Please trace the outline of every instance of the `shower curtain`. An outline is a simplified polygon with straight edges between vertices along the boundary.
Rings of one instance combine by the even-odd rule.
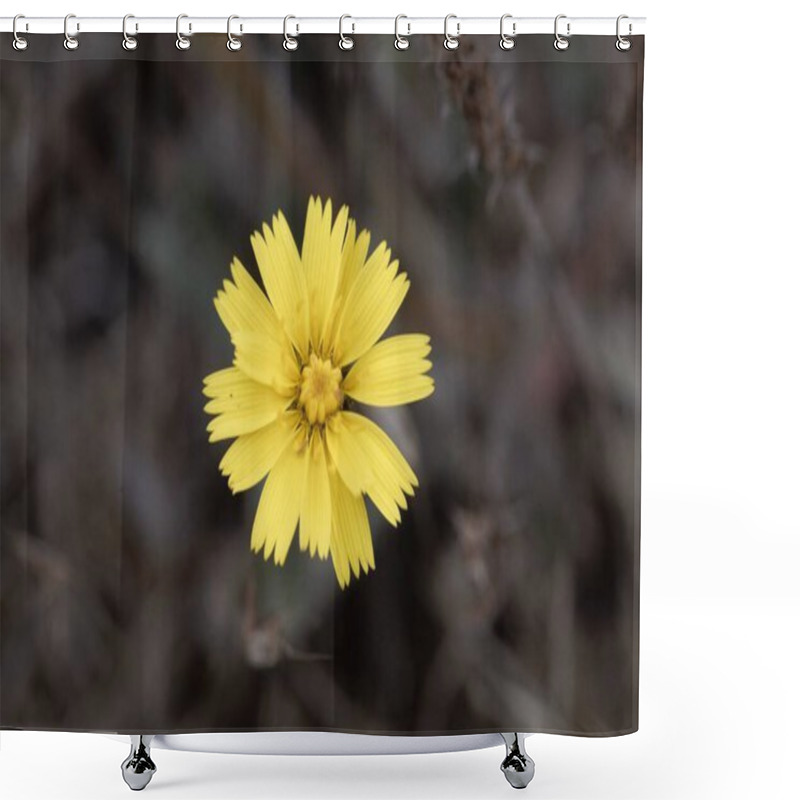
[[[615,736],[637,730],[640,464],[641,198],[643,36],[621,53],[613,36],[577,36],[560,52],[549,35],[518,36],[512,50],[500,49],[495,36],[462,36],[457,50],[444,49],[441,36],[412,36],[408,50],[396,50],[391,36],[355,36],[355,48],[343,53],[336,36],[308,35],[289,53],[278,36],[251,36],[233,53],[222,35],[194,36],[189,50],[177,50],[174,35],[149,34],[130,52],[115,34],[85,34],[71,53],[57,36],[32,37],[27,51],[15,52],[6,33],[0,43],[0,478],[0,728],[133,733],[310,730],[412,735],[516,731]]]

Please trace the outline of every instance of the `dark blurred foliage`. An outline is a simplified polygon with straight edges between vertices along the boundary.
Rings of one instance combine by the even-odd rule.
[[[309,37],[292,57],[271,37],[250,37],[236,57],[208,41],[177,54],[171,37],[151,37],[138,54],[124,54],[115,36],[64,58],[22,59],[4,48],[0,71],[0,124],[2,516],[0,630],[0,726],[125,731],[304,728],[397,732],[544,730],[586,733],[626,732],[637,726],[640,355],[641,59],[617,52],[608,41],[579,43],[560,59],[547,36],[502,55],[493,38],[465,40],[455,53],[444,52],[439,37],[416,37],[406,54],[359,37],[352,58],[339,53],[335,37]],[[341,592],[329,561],[310,560],[294,543],[284,569],[249,552],[249,539],[259,488],[233,498],[216,467],[226,445],[207,443],[202,377],[231,362],[231,345],[211,303],[235,253],[254,271],[248,234],[281,208],[300,240],[310,193],[345,203],[376,244],[385,238],[411,279],[411,290],[392,330],[431,334],[436,392],[416,406],[367,412],[394,437],[421,480],[397,531],[371,513],[377,569]]]

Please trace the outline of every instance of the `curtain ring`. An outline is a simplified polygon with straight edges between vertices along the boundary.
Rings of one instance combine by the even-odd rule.
[[[17,27],[18,20],[27,18],[23,15],[19,14],[14,16],[12,25],[13,39],[13,46],[16,51],[24,51],[28,46],[28,40],[19,35]],[[28,26],[26,22],[26,32],[28,28]]]
[[[449,14],[445,17],[444,24],[444,40],[443,44],[446,49],[451,51],[457,49],[459,45],[458,37],[460,34],[460,23],[457,19],[457,14]],[[448,32],[448,24],[450,19],[456,19],[456,33],[454,36]]]
[[[122,47],[127,51],[132,51],[136,49],[138,45],[138,42],[135,36],[130,36],[127,32],[127,20],[135,18],[133,14],[127,14],[123,17],[122,28]],[[135,25],[135,29],[138,33],[138,22]]]
[[[340,38],[339,43],[340,50],[348,51],[353,49],[355,43],[353,38],[349,36],[345,36],[343,32],[343,24],[345,19],[353,19],[349,14],[345,14],[340,17],[339,24],[339,34]],[[355,29],[355,24],[351,22],[352,28],[351,33],[354,33]]]
[[[406,38],[411,36],[410,23],[407,23],[407,31],[406,36],[401,36],[399,32],[399,21],[402,19],[409,19],[406,15],[402,14],[395,17],[395,40],[394,45],[397,50],[404,51],[410,46],[410,42],[408,38]]]
[[[617,19],[616,31],[617,35],[617,40],[615,44],[616,48],[623,53],[631,48],[631,43],[630,39],[623,37],[620,32],[620,24],[623,19],[629,19],[628,15],[620,15]],[[628,35],[630,36],[632,32],[632,25],[629,21],[628,26]]]
[[[64,48],[70,51],[76,50],[79,46],[79,42],[77,38],[69,34],[68,25],[70,19],[76,18],[76,14],[67,14],[64,19],[64,40],[63,44]],[[80,32],[79,23],[76,23],[76,32]]]
[[[180,50],[187,50],[191,45],[190,41],[186,36],[181,33],[180,25],[182,19],[188,18],[188,14],[179,14],[176,19],[176,47]],[[192,27],[190,21],[189,26],[189,33],[191,34]]]
[[[283,31],[284,37],[283,48],[288,51],[295,51],[298,47],[298,39],[290,36],[288,32],[288,24],[289,20],[296,20],[296,16],[288,15],[284,19]],[[299,24],[296,27],[296,34],[299,33]]]
[[[569,40],[561,35],[558,30],[558,26],[559,20],[568,18],[565,14],[560,14],[555,17],[554,28],[555,39],[554,44],[555,49],[561,51],[566,50],[569,46]],[[567,23],[567,37],[571,36],[571,25],[569,21]]]
[[[516,22],[512,21],[512,32],[510,36],[504,32],[504,24],[506,19],[512,18],[512,14],[504,14],[500,20],[500,39],[499,44],[500,48],[507,51],[513,49],[515,45],[514,37],[516,36]]]
[[[227,37],[228,35],[227,47],[231,52],[235,52],[241,49],[242,45],[241,39],[233,34],[231,28],[231,24],[233,20],[237,20],[240,18],[234,14],[228,17],[227,30]],[[242,27],[240,23],[240,34],[242,31]]]

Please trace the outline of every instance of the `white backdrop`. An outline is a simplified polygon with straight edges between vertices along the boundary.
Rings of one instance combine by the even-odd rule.
[[[800,511],[797,504],[800,392],[800,258],[796,244],[798,167],[795,49],[790,31],[799,29],[800,7],[774,4],[735,8],[729,3],[650,3],[570,2],[569,7],[546,3],[500,7],[475,0],[409,2],[403,7],[380,0],[347,0],[347,7],[303,0],[280,5],[241,0],[229,8],[219,0],[196,0],[179,5],[170,0],[84,0],[67,5],[61,0],[27,0],[25,7],[3,8],[3,15],[148,15],[253,16],[424,15],[615,16],[621,13],[647,17],[644,136],[643,423],[640,731],[633,736],[601,740],[536,735],[527,741],[538,772],[527,793],[541,800],[560,798],[771,798],[797,798],[797,721],[800,716],[800,589],[795,577],[800,559]],[[502,748],[469,753],[395,757],[303,758],[214,755],[153,751],[159,770],[146,792],[165,798],[469,798],[508,797],[510,790],[499,770]],[[98,735],[4,732],[0,736],[0,795],[4,798],[105,798],[128,795],[118,770],[128,747]]]

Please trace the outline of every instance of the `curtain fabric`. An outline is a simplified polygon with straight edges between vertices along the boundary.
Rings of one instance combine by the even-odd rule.
[[[85,34],[73,53],[55,36],[33,37],[25,53],[0,42],[0,524],[0,728],[133,733],[310,730],[419,735],[513,731],[613,736],[637,730],[641,361],[641,205],[643,37],[620,53],[612,36],[574,37],[561,53],[548,36],[518,37],[513,51],[498,49],[496,37],[462,37],[458,50],[446,51],[439,36],[412,36],[409,50],[396,52],[392,37],[362,36],[344,53],[333,36],[309,35],[289,54],[275,36],[247,36],[239,53],[226,50],[224,36],[201,35],[180,53],[172,35],[143,35],[136,51],[123,51],[119,35]]]

